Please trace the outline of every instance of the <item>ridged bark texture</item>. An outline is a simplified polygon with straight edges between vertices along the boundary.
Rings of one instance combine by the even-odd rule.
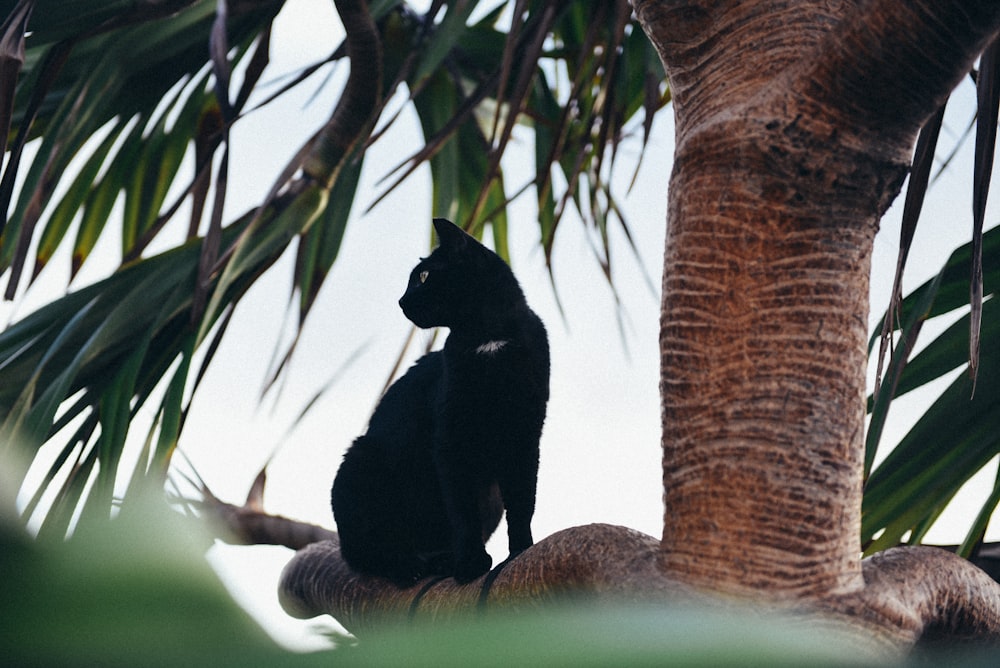
[[[900,189],[919,125],[958,81],[992,32],[977,21],[975,3],[936,8],[932,21],[924,8],[889,1],[864,4],[841,2],[646,2],[635,4],[667,67],[674,99],[677,132],[674,169],[670,181],[660,341],[665,513],[662,549],[666,573],[700,587],[780,600],[845,593],[862,589],[859,543],[869,274],[872,244],[880,217]],[[996,8],[980,3],[978,20],[995,16]],[[925,37],[941,47],[928,54]]]

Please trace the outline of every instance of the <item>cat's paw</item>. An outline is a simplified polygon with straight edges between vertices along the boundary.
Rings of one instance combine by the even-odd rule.
[[[456,562],[454,575],[454,579],[458,582],[463,584],[476,579],[489,571],[492,565],[492,560],[488,553],[484,549],[461,556]]]

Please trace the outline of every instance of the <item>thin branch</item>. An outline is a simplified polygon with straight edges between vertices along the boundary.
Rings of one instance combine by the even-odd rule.
[[[198,504],[203,512],[207,513],[215,524],[223,529],[219,537],[226,542],[239,545],[279,545],[295,550],[299,550],[309,545],[323,541],[337,540],[336,533],[321,526],[267,513],[247,506],[235,506],[212,497]]]

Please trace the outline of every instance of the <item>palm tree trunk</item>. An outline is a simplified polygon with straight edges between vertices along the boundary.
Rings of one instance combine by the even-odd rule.
[[[859,545],[868,297],[871,250],[879,219],[902,185],[919,127],[968,69],[995,29],[996,3],[939,3],[932,10],[886,0],[860,11],[846,3],[808,2],[693,3],[636,1],[637,10],[668,68],[677,122],[675,163],[670,185],[661,324],[661,379],[665,512],[662,552],[666,572],[686,582],[726,591],[783,598],[837,594],[862,588]]]

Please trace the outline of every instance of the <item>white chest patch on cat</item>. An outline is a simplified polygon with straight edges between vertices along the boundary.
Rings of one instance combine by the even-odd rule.
[[[489,341],[479,346],[475,349],[475,353],[485,355],[492,355],[498,352],[508,345],[509,342],[505,340],[495,340],[493,341]]]

